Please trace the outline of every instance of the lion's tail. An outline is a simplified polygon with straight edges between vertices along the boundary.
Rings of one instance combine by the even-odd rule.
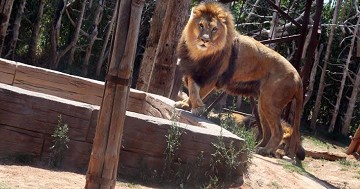
[[[294,97],[295,99],[296,105],[294,113],[294,117],[292,126],[293,128],[293,135],[290,142],[290,153],[293,157],[294,152],[298,160],[304,160],[305,158],[305,151],[301,144],[300,135],[300,124],[303,107],[303,88],[301,82],[299,85],[298,91],[295,95]]]

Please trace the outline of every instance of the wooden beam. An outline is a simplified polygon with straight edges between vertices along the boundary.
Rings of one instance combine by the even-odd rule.
[[[348,155],[353,153],[354,152],[360,152],[360,150],[357,149],[360,147],[360,126],[359,126],[356,131],[355,134],[356,135],[351,138],[352,139],[350,144],[346,152],[347,155],[348,153]]]
[[[86,179],[85,189],[106,189],[115,188],[119,156],[126,109],[130,88],[130,83],[132,72],[139,29],[142,10],[144,4],[144,0],[123,0],[117,3],[115,8],[116,14],[116,22],[108,75],[106,78],[104,94],[99,114],[92,152],[90,158]]]

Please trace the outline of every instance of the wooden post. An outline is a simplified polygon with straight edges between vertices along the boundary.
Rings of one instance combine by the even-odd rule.
[[[126,109],[128,98],[134,59],[142,10],[144,4],[144,0],[122,0],[117,2],[115,9],[116,13],[116,21],[114,37],[109,68],[105,83],[105,88],[102,102],[97,123],[97,126],[95,135],[86,178],[85,189],[106,189],[115,188],[120,148]]]
[[[360,148],[360,125],[359,125],[356,131],[354,136],[353,136],[350,144],[346,152],[347,155],[348,153],[348,155],[353,153],[354,152],[360,152],[360,151],[356,149]]]

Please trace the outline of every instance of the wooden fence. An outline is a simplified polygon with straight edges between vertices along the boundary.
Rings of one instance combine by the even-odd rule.
[[[49,148],[52,144],[51,136],[58,122],[58,115],[62,115],[63,122],[69,125],[69,135],[70,139],[69,148],[64,155],[63,166],[68,167],[86,169],[89,159],[96,126],[96,123],[103,92],[103,82],[87,79],[11,61],[0,59],[0,156],[29,154],[44,162],[48,161],[49,153]],[[119,163],[119,172],[128,175],[138,175],[147,171],[162,170],[165,158],[164,152],[166,148],[166,134],[173,123],[169,120],[172,114],[174,101],[160,96],[131,89],[129,99]],[[184,111],[180,111],[180,125],[185,131],[181,138],[181,144],[177,154],[183,163],[194,162],[202,150],[205,158],[204,167],[208,168],[211,155],[214,151],[212,143],[216,143],[221,132],[226,143],[233,142],[234,147],[239,150],[243,147],[243,140],[216,125],[196,117]],[[245,161],[247,157],[243,154],[239,157],[239,161]],[[242,170],[239,170],[238,174],[242,176]]]

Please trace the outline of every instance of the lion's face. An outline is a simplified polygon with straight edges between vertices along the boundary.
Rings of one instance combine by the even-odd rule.
[[[194,42],[192,45],[196,46],[198,50],[203,51],[215,51],[224,47],[226,39],[226,25],[221,23],[219,20],[213,17],[203,15],[202,17],[194,19],[193,34]]]
[[[196,53],[195,57],[201,57],[209,55],[223,49],[227,45],[226,41],[232,40],[232,35],[229,31],[233,32],[233,20],[232,16],[229,11],[225,11],[219,4],[216,3],[205,6],[201,4],[193,8],[191,16],[187,24],[185,29],[186,33],[183,34],[188,47],[192,53]]]

